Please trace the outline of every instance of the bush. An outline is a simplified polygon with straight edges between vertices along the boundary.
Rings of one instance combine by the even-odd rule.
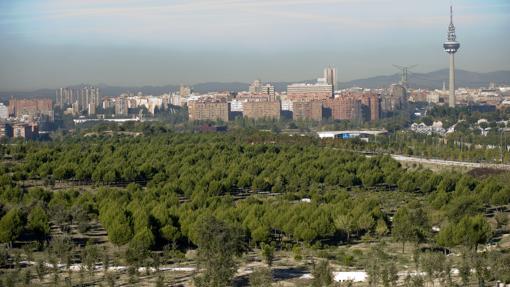
[[[333,276],[332,271],[327,260],[322,260],[317,264],[315,265],[312,273],[314,277],[312,284],[312,286],[316,287],[331,286],[333,282]]]
[[[293,249],[292,247],[293,256],[294,254],[294,259],[298,261],[302,260],[302,248],[300,246],[296,245],[294,245]]]
[[[342,259],[342,261],[343,265],[348,266],[353,266],[354,264],[354,256],[350,255],[344,255]]]
[[[270,269],[268,268],[257,268],[250,274],[249,279],[250,286],[255,287],[264,287],[271,286],[272,280],[272,274]]]

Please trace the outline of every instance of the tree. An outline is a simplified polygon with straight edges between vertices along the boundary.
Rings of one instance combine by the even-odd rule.
[[[115,170],[111,169],[104,174],[103,178],[102,178],[104,182],[108,183],[112,183],[116,181],[117,177]]]
[[[420,207],[409,205],[409,208],[406,206],[399,208],[393,219],[393,223],[392,234],[394,238],[398,241],[402,243],[402,252],[406,251],[405,250],[405,242],[413,242],[418,243],[422,241],[425,237],[427,228],[427,220],[425,215],[423,211]]]
[[[263,268],[257,268],[250,274],[249,278],[249,282],[251,287],[264,287],[271,286],[272,280],[272,274],[270,269],[269,268],[265,268],[261,267]]]
[[[430,116],[426,116],[421,118],[421,122],[427,125],[427,126],[431,126],[433,124],[433,120]]]
[[[257,222],[257,226],[258,225],[251,233],[251,236],[254,241],[257,242],[263,242],[268,240],[271,234],[270,233],[270,228],[267,226],[259,222]]]
[[[492,234],[492,230],[489,224],[482,215],[478,215],[473,217],[467,216],[463,217],[460,222],[454,225],[453,230],[453,242],[457,245],[463,245],[469,248],[476,250],[479,244],[483,244],[487,242],[490,238]]]
[[[9,261],[9,254],[7,250],[4,246],[0,246],[0,266],[3,267],[7,265]]]
[[[261,245],[262,255],[264,259],[264,260],[268,266],[269,267],[271,267],[273,262],[275,249],[272,245],[262,243]]]
[[[471,268],[470,261],[466,252],[463,252],[462,255],[462,260],[459,267],[459,277],[461,278],[462,286],[468,286],[470,277],[471,275]]]
[[[139,259],[143,259],[145,254],[154,246],[155,242],[155,237],[151,230],[147,227],[145,227],[140,229],[129,243],[129,249],[133,252],[135,256],[140,256]]]
[[[421,287],[425,286],[422,276],[418,275],[413,276],[409,275],[408,274],[404,280],[404,286],[409,287]]]
[[[131,223],[131,218],[127,212],[117,203],[106,202],[101,209],[99,218],[101,222],[105,227],[107,231],[109,240],[116,245],[122,245],[128,243],[133,236],[133,231]]]
[[[195,278],[195,282],[197,286],[220,287],[229,286],[233,277],[237,270],[237,264],[233,258],[239,253],[240,247],[240,242],[239,232],[230,227],[224,222],[219,220],[212,216],[207,216],[198,223],[196,230],[196,243],[198,247],[198,262],[199,268],[204,268],[205,270],[202,274]]]
[[[453,247],[457,245],[453,236],[454,231],[454,227],[453,224],[449,224],[441,229],[437,235],[436,234],[435,240],[438,245],[446,247]]]
[[[462,195],[464,196],[459,196],[450,201],[447,207],[447,217],[450,221],[454,222],[458,222],[463,217],[467,215],[472,216],[476,215],[483,210],[483,204],[479,199],[472,195]]]
[[[377,235],[377,236],[381,237],[385,236],[388,232],[388,228],[386,223],[384,219],[379,219],[376,226],[375,231]]]
[[[503,252],[499,251],[495,251],[488,254],[489,264],[491,272],[494,278],[504,283],[509,284],[510,282],[510,254]]]
[[[35,233],[37,235],[41,238],[45,238],[50,232],[50,228],[48,216],[46,212],[42,207],[38,206],[37,206],[31,210],[28,216],[28,220],[27,225],[28,229]]]
[[[373,225],[374,225],[374,220],[370,213],[363,213],[357,220],[357,224],[356,224],[359,230],[368,231],[370,231],[371,230]]]
[[[478,286],[483,287],[485,286],[485,282],[489,280],[491,272],[490,272],[488,268],[489,268],[487,260],[487,254],[484,252],[480,254],[475,253],[477,252],[472,252],[470,255],[471,260],[473,266],[475,270],[475,274],[478,282]]]
[[[378,170],[369,170],[371,171],[367,171],[361,175],[361,177],[363,185],[368,187],[372,187],[382,182],[383,180],[383,173]]]
[[[71,255],[71,251],[73,246],[72,243],[71,238],[67,236],[59,236],[57,237],[53,237],[49,245],[49,249],[48,250],[51,255],[54,256],[59,259],[60,262],[65,263],[70,263]]]
[[[334,221],[335,226],[338,231],[341,231],[346,233],[347,237],[347,241],[350,241],[350,235],[353,229],[353,225],[354,219],[351,214],[344,214],[346,215],[341,215],[337,217]]]
[[[30,269],[26,269],[22,276],[23,277],[22,281],[25,287],[26,286],[31,286],[32,274]]]
[[[380,286],[379,281],[383,280],[383,284],[389,284],[393,279],[393,266],[390,270],[390,262],[388,262],[390,259],[389,255],[383,251],[384,242],[376,246],[373,246],[369,252],[368,259],[365,265],[365,269],[368,277],[368,286]]]
[[[440,276],[443,271],[443,267],[446,259],[444,255],[435,253],[428,252],[426,253],[421,255],[420,257],[422,269],[424,270],[427,275],[428,278],[432,285],[434,284],[435,279],[436,279]]]
[[[82,249],[81,255],[82,265],[84,265],[91,274],[94,270],[94,267],[96,263],[99,258],[99,251],[96,245],[92,244],[91,242],[87,242],[87,243],[84,249]]]
[[[45,273],[46,275],[47,270],[46,266],[43,260],[42,259],[38,259],[36,262],[36,268],[35,266],[36,271],[39,281],[43,282],[41,281],[43,280]]]
[[[495,219],[497,223],[497,228],[506,227],[506,224],[507,226],[509,219],[508,221],[508,216],[506,213],[498,211],[495,215]]]
[[[0,242],[7,243],[11,243],[18,238],[21,233],[23,229],[23,214],[19,208],[13,208],[7,212],[0,220]]]
[[[383,284],[384,287],[397,286],[398,276],[398,271],[395,263],[393,262],[387,262],[387,263],[383,265],[381,272],[381,280]]]
[[[407,208],[404,207],[399,209],[393,219],[393,225],[392,234],[394,238],[398,241],[402,242],[402,253],[405,249],[405,241],[411,241],[414,237],[414,228],[409,212]]]
[[[171,224],[170,224],[163,226],[160,230],[161,236],[166,240],[172,242],[176,242],[181,236],[179,229]]]
[[[315,265],[312,274],[314,278],[313,279],[312,286],[315,287],[324,287],[331,286],[333,282],[333,276],[331,268],[328,261],[326,260],[322,260],[317,264]]]
[[[164,279],[163,275],[159,275],[157,278],[155,286],[158,287],[163,287],[165,286]]]
[[[106,279],[105,281],[106,281],[109,287],[114,287],[115,285],[115,279],[116,281],[115,275],[111,272],[105,271],[105,275]]]

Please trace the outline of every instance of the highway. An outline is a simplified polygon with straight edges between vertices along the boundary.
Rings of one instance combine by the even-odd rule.
[[[455,166],[471,168],[488,168],[495,169],[506,170],[510,171],[510,165],[504,164],[500,164],[478,163],[473,162],[453,161],[449,160],[431,159],[422,158],[416,157],[412,157],[400,155],[392,154],[391,157],[397,161],[406,162],[411,162],[427,164],[431,164],[449,166]]]

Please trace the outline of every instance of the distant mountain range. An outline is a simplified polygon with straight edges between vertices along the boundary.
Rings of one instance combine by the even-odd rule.
[[[483,87],[488,87],[490,82],[493,82],[498,85],[510,85],[510,71],[500,71],[485,73],[480,73],[461,70],[456,70],[456,83],[457,87],[466,87],[470,88]],[[408,77],[409,86],[412,88],[424,88],[429,89],[442,88],[444,81],[448,86],[449,70],[447,69],[440,70],[427,73],[410,73]],[[400,81],[400,74],[392,74],[394,75],[371,77],[372,78],[361,79],[343,83],[340,83],[340,87],[343,88],[354,87],[375,88],[386,87],[393,83],[396,83]]]
[[[505,85],[510,85],[510,71],[500,71],[485,73],[480,73],[461,70],[457,70],[457,86],[474,88],[477,87],[487,87],[490,82]],[[128,87],[110,86],[106,84],[97,85],[101,90],[103,96],[117,96],[125,92],[140,92],[151,95],[159,95],[165,93],[174,92],[179,90],[179,85],[154,86]],[[429,89],[442,88],[443,82],[448,80],[448,69],[444,69],[427,73],[411,73],[409,76],[409,86],[412,88],[424,88]],[[398,73],[393,75],[379,76],[339,83],[339,88],[361,87],[366,88],[381,88],[389,86],[400,81],[400,76]],[[233,82],[226,83],[214,82],[193,85],[193,90],[197,92],[224,91],[233,91],[235,92],[248,90],[249,83]],[[43,89],[29,92],[0,92],[0,99],[5,100],[11,97],[49,97],[53,98],[55,95],[55,90],[51,89]],[[285,91],[289,82],[272,82],[276,91]],[[313,83],[313,80],[302,81],[303,82]],[[76,87],[84,86],[83,84],[74,86]]]

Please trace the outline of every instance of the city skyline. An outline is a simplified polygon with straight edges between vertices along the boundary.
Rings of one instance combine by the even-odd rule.
[[[378,75],[396,73],[391,64],[418,64],[417,72],[447,68],[447,59],[441,47],[449,20],[449,3],[437,0],[427,2],[374,0],[352,1],[305,0],[253,1],[146,1],[142,4],[131,1],[56,1],[48,1],[42,6],[35,1],[5,1],[0,4],[0,38],[4,44],[0,48],[0,57],[2,61],[0,83],[1,90],[25,90],[56,87],[84,83],[132,86],[211,82],[248,82],[257,78],[274,81],[292,81],[314,78],[318,70],[330,65],[337,68],[337,79],[341,82]],[[500,0],[488,1],[455,1],[456,21],[463,47],[457,59],[457,68],[480,72],[510,69],[510,61],[506,51],[510,41],[504,34],[510,27],[510,4]],[[491,53],[486,54],[487,44],[491,45]]]

